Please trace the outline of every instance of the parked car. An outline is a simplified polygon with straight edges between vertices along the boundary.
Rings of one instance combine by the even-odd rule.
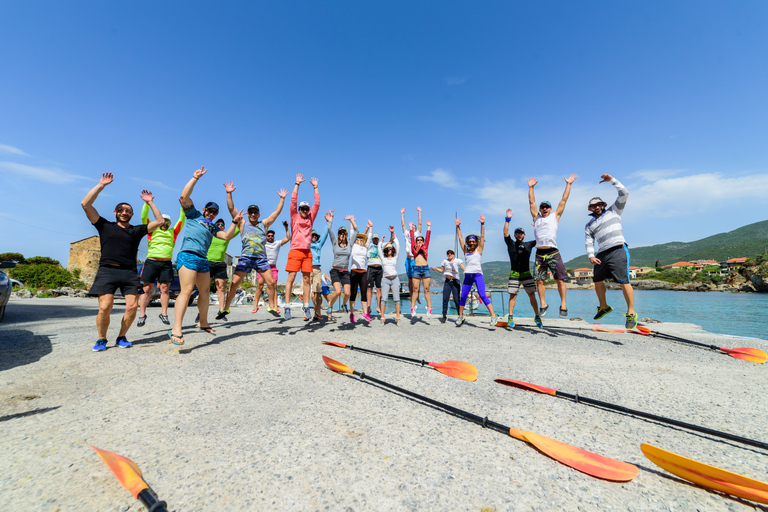
[[[17,281],[10,279],[6,273],[0,270],[0,321],[2,321],[7,303],[8,303],[13,286],[16,283],[21,284]],[[1,268],[14,268],[17,264],[14,262],[8,262],[4,261],[0,267]]]

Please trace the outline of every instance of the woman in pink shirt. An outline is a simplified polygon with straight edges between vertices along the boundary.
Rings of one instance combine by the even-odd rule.
[[[310,291],[310,279],[312,271],[311,235],[313,223],[318,213],[320,204],[317,178],[311,177],[310,181],[314,189],[314,203],[311,209],[308,202],[303,201],[297,205],[299,185],[305,181],[302,174],[297,174],[294,188],[291,197],[290,217],[291,227],[291,246],[286,267],[288,274],[285,291],[285,303],[284,314],[286,319],[291,319],[290,303],[292,288],[297,272],[302,271],[303,297],[303,312],[306,319],[310,318],[311,314],[309,305]]]
[[[431,295],[429,292],[429,288],[431,280],[431,271],[428,262],[428,249],[431,232],[431,221],[426,221],[427,227],[426,238],[420,235],[416,236],[412,225],[410,232],[411,248],[415,264],[413,273],[414,287],[415,293],[411,292],[411,316],[413,317],[416,307],[416,301],[419,295],[422,282],[427,305],[427,319],[431,316],[432,309],[431,304]]]

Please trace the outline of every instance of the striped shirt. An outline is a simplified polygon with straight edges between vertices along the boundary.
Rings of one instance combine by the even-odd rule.
[[[601,216],[597,217],[590,213],[592,217],[585,227],[585,241],[587,256],[591,258],[595,256],[595,241],[601,252],[614,247],[625,244],[621,223],[621,218],[628,196],[628,190],[615,178],[610,182],[618,190],[618,197],[613,205],[606,209]]]

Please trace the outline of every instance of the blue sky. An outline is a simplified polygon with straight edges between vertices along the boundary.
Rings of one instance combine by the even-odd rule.
[[[766,161],[768,68],[764,64],[768,43],[765,33],[768,4],[760,2],[169,2],[86,2],[7,1],[0,3],[0,176],[4,196],[0,209],[1,250],[51,256],[66,264],[70,242],[95,234],[78,203],[104,171],[117,176],[94,205],[108,219],[117,201],[130,201],[138,212],[140,189],[151,188],[162,211],[178,217],[178,195],[194,169],[204,164],[209,170],[192,196],[198,206],[212,199],[224,205],[224,180],[235,181],[237,206],[257,203],[265,215],[277,204],[277,189],[291,187],[298,172],[320,180],[321,212],[333,207],[338,218],[353,213],[361,225],[370,218],[378,234],[394,223],[399,234],[399,208],[407,207],[407,220],[415,220],[417,205],[434,224],[431,263],[438,266],[445,249],[453,246],[453,217],[458,210],[464,232],[477,231],[479,213],[489,217],[484,261],[507,259],[501,232],[506,207],[517,213],[512,224],[530,227],[526,179],[538,177],[537,200],[558,201],[567,175],[579,174],[560,226],[559,244],[565,260],[583,254],[587,199],[597,194],[612,202],[614,187],[598,183],[603,172],[615,175],[631,190],[623,227],[630,247],[697,239],[768,218],[768,165]],[[303,185],[299,199],[310,199],[311,185]],[[324,248],[323,265],[331,264],[331,247]],[[228,253],[239,251],[236,239]]]

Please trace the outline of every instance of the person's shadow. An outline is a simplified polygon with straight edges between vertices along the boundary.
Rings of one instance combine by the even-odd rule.
[[[3,329],[0,333],[0,366],[0,372],[19,366],[30,364],[36,362],[52,352],[52,344],[49,335],[33,334],[31,331],[19,329],[11,329],[7,330]]]

